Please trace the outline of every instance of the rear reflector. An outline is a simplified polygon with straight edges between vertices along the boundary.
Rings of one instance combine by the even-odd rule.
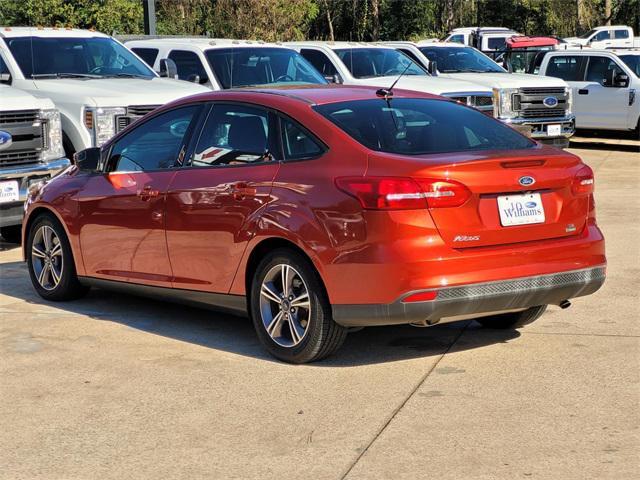
[[[426,291],[424,292],[420,292],[412,294],[408,296],[401,301],[404,303],[408,303],[428,301],[434,300],[437,296],[437,291]]]
[[[462,184],[454,181],[434,179],[415,179],[404,177],[340,177],[335,180],[336,186],[341,190],[359,200],[364,209],[379,210],[399,210],[433,208],[450,207],[460,206],[468,200],[471,195],[470,191]]]
[[[592,170],[589,166],[585,165],[578,171],[573,180],[572,185],[572,193],[577,196],[591,195],[594,191],[594,175]]]

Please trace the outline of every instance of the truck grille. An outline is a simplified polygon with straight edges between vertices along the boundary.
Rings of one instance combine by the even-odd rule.
[[[493,97],[490,95],[457,95],[455,96],[450,96],[451,99],[456,101],[473,107],[484,112],[493,112]]]
[[[137,105],[135,106],[128,106],[126,115],[116,116],[116,132],[119,132],[131,124],[138,120],[143,116],[159,107],[161,105]]]
[[[46,130],[46,123],[41,121],[39,110],[22,110],[20,111],[8,111],[0,113],[0,130],[9,133],[12,137],[12,144],[7,148],[0,151],[0,168],[5,167],[21,166],[39,163],[41,151],[46,148],[45,141],[47,137]]]
[[[514,94],[513,103],[515,110],[520,112],[521,118],[560,118],[565,117],[568,113],[568,94],[563,87],[530,87],[519,89],[517,94]],[[550,107],[545,106],[544,101],[548,97],[554,97],[557,101],[557,105]]]

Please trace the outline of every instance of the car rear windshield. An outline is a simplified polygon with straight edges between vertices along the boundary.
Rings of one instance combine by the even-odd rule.
[[[156,76],[152,70],[126,48],[111,38],[99,37],[78,38],[74,37],[54,37],[50,38],[42,37],[16,37],[4,39],[26,78],[42,78],[62,76],[91,77],[137,77],[152,78]]]
[[[246,86],[276,84],[327,84],[326,80],[297,51],[286,48],[258,48],[242,47],[240,48],[210,49],[205,52],[208,61],[221,87],[225,89]]]
[[[328,104],[312,107],[319,113],[328,119],[360,143],[373,150],[406,155],[417,155],[450,152],[484,150],[510,150],[532,148],[535,143],[506,125],[474,109],[447,100],[402,98],[387,100],[381,98]]]

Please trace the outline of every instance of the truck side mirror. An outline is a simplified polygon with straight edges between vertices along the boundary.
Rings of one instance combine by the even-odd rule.
[[[428,71],[432,76],[436,76],[438,75],[437,66],[437,61],[433,60],[429,62],[428,67]]]
[[[73,162],[80,170],[85,171],[93,172],[97,171],[100,162],[101,154],[101,149],[98,147],[92,147],[80,151],[74,154],[73,158]]]
[[[178,78],[177,66],[173,60],[168,58],[164,58],[160,60],[159,69],[160,69],[159,74],[162,77],[174,79]]]
[[[330,83],[339,84],[343,83],[341,77],[339,76],[340,75],[336,73],[332,75],[324,75],[325,80],[326,80]]]
[[[617,87],[625,88],[629,86],[629,76],[623,73],[618,73],[614,78],[613,84],[616,88]]]
[[[0,73],[0,83],[3,84],[11,84],[12,82],[11,74],[9,73]]]

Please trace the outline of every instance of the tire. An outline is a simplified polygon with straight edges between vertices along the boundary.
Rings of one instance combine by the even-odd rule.
[[[44,213],[34,220],[27,235],[26,254],[28,271],[33,285],[37,293],[43,298],[50,301],[60,301],[76,299],[86,295],[89,288],[80,284],[76,273],[72,250],[65,232],[62,226],[55,217]],[[45,242],[45,235],[49,237]]]
[[[299,364],[316,361],[331,355],[343,344],[347,334],[347,329],[335,323],[332,317],[331,308],[322,282],[317,272],[307,259],[297,252],[287,249],[277,249],[265,256],[256,269],[251,285],[250,310],[253,323],[259,339],[268,352],[275,357],[286,362]],[[284,290],[282,279],[285,275],[288,279],[288,297],[282,298]]]
[[[11,243],[17,244],[21,244],[21,225],[13,225],[0,228],[0,234],[6,242]]]
[[[541,306],[536,306],[520,312],[509,313],[477,318],[476,321],[486,328],[499,329],[513,329],[521,327],[531,323],[538,319],[543,314],[547,307],[545,304]]]

